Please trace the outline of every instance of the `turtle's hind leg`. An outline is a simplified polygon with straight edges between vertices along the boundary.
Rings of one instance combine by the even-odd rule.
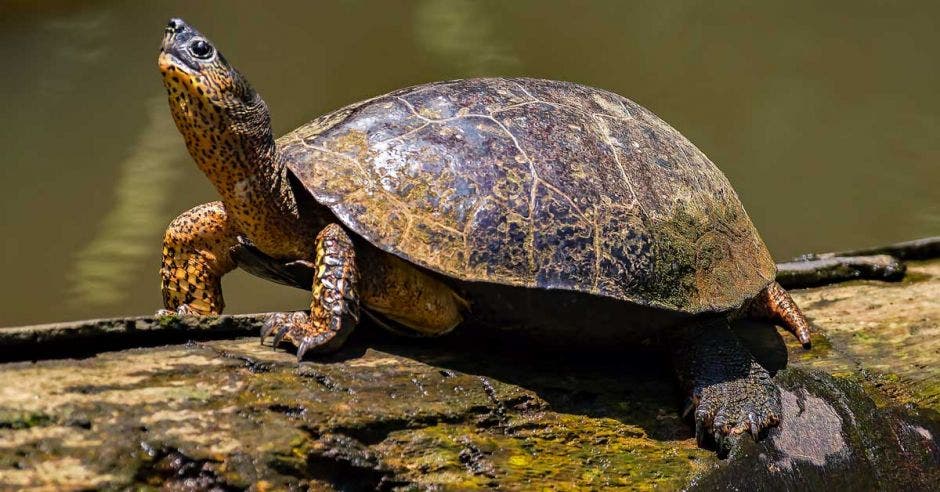
[[[362,298],[366,308],[394,322],[395,327],[379,322],[384,327],[395,333],[422,336],[438,336],[450,332],[464,319],[462,313],[469,308],[468,302],[462,298],[447,285],[407,262],[393,255],[371,248],[364,251],[362,257],[364,269],[368,271],[362,282]]]
[[[782,410],[780,393],[767,370],[759,364],[733,333],[726,319],[716,318],[697,322],[679,329],[672,340],[674,365],[679,379],[689,396],[689,403],[686,414],[694,409],[695,432],[698,443],[703,446],[709,439],[715,442],[720,453],[727,453],[731,442],[730,438],[747,433],[757,438],[764,430],[779,423]]]
[[[797,337],[805,349],[811,348],[809,323],[805,316],[789,294],[778,282],[771,282],[758,296],[751,300],[745,310],[745,316],[756,319],[767,320],[780,325]]]
[[[164,309],[157,314],[174,314],[216,315],[221,313],[224,307],[221,285],[222,276],[235,268],[236,264],[230,254],[230,248],[236,244],[238,231],[226,213],[223,203],[217,201],[197,206],[174,219],[165,233],[163,244],[163,258],[160,272]]]
[[[302,312],[273,314],[263,325],[261,336],[262,344],[267,336],[274,334],[273,344],[276,348],[282,340],[287,340],[297,347],[297,356],[300,361],[309,349],[324,352],[339,348],[355,327],[359,319],[358,272],[355,249],[351,239],[340,225],[333,223],[325,227],[317,236],[312,293],[312,298],[310,314]]]

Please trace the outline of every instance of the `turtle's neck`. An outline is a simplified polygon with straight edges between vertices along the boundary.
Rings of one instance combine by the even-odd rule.
[[[176,124],[183,135],[189,152],[199,167],[213,183],[221,196],[228,214],[235,220],[242,232],[265,253],[276,258],[304,258],[312,253],[313,238],[305,238],[296,199],[291,189],[284,165],[279,161],[266,106],[259,96],[252,106],[224,115],[208,106],[199,104],[198,100],[193,103],[174,101],[171,96],[170,104]]]

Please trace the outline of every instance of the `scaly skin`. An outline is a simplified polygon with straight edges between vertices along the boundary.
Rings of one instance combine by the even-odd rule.
[[[359,321],[359,297],[358,292],[359,274],[356,262],[356,252],[352,241],[342,227],[334,223],[323,229],[317,237],[316,258],[312,266],[315,272],[312,289],[313,298],[309,315],[302,312],[273,314],[263,325],[261,337],[262,343],[269,334],[274,334],[274,347],[278,345],[283,338],[298,347],[297,354],[298,360],[302,359],[305,353],[312,348],[318,351],[330,351],[340,347]]]
[[[435,336],[447,333],[463,321],[463,312],[469,309],[469,303],[457,294],[444,282],[421,271],[402,259],[381,251],[367,243],[360,241],[356,244],[356,261],[360,271],[368,273],[360,278],[359,291],[362,303],[367,309],[367,315],[379,314],[396,323],[388,324],[372,315],[373,320],[394,332],[422,336]],[[239,245],[231,251],[239,266],[253,275],[296,288],[305,289],[312,285],[317,269],[313,262],[304,260],[277,260],[265,254],[252,244],[240,239]]]
[[[280,259],[313,258],[316,233],[329,222],[325,213],[312,213],[302,217],[283,166],[279,165],[267,107],[251,86],[220,57],[214,55],[197,71],[179,59],[192,56],[187,43],[202,38],[201,34],[183,24],[178,31],[168,28],[158,61],[167,93],[171,114],[192,158],[215,186],[225,205],[229,216],[240,232],[248,237],[267,254]]]
[[[678,330],[672,341],[674,365],[679,379],[689,396],[688,412],[694,409],[694,418],[697,441],[701,446],[712,440],[721,454],[727,452],[734,436],[748,432],[756,439],[764,430],[779,423],[782,410],[779,390],[766,369],[759,365],[730,329],[727,320],[720,318],[704,321]]]
[[[236,243],[238,231],[226,212],[223,203],[217,201],[197,206],[176,218],[167,229],[163,243],[163,258],[161,270],[161,288],[166,311],[184,315],[219,315],[224,307],[221,285],[221,276],[234,269],[236,265],[230,254],[230,250]]]

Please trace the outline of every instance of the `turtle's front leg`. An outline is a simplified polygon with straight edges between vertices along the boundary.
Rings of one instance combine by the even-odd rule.
[[[358,323],[359,317],[359,301],[358,292],[359,274],[356,263],[356,254],[352,240],[340,225],[333,223],[324,228],[317,237],[311,308],[309,316],[303,312],[273,314],[264,324],[261,335],[262,343],[267,336],[274,333],[274,348],[283,340],[287,340],[297,347],[297,356],[300,361],[306,352],[311,349],[325,352],[339,348]]]
[[[708,439],[713,440],[721,453],[728,451],[733,436],[748,433],[757,438],[763,430],[778,424],[782,411],[780,393],[767,370],[760,365],[736,337],[725,319],[713,319],[698,322],[679,330],[672,341],[674,361],[677,373],[690,398],[686,413],[693,410],[697,440],[700,446]]]
[[[229,251],[237,242],[238,230],[228,217],[222,202],[217,201],[197,206],[173,220],[166,231],[163,244],[163,260],[160,272],[164,307],[158,314],[173,314],[218,315],[225,308],[220,284],[222,276],[235,268],[236,264]]]

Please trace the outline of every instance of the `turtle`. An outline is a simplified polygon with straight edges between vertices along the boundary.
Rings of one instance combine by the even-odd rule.
[[[688,402],[700,444],[749,434],[758,439],[781,420],[780,394],[770,375],[735,336],[728,323],[740,317],[768,320],[792,332],[808,350],[811,326],[791,297],[775,280],[776,265],[726,177],[697,147],[652,112],[619,94],[574,83],[530,78],[480,78],[427,83],[358,102],[314,119],[275,140],[267,104],[209,39],[178,17],[166,25],[158,61],[173,118],[194,161],[215,186],[222,200],[196,206],[173,220],[165,232],[160,273],[164,312],[176,315],[219,315],[224,307],[220,278],[239,266],[274,280],[308,289],[313,294],[309,311],[273,313],[261,327],[261,341],[295,345],[297,357],[339,349],[365,313],[390,329],[428,337],[445,334],[461,324],[508,329],[567,347],[629,343],[653,335],[666,343]]]

